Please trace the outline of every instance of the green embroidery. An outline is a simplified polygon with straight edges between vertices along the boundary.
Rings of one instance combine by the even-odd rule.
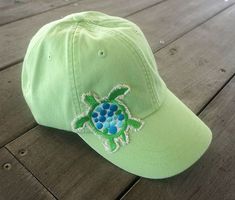
[[[96,100],[94,96],[93,96],[89,93],[84,95],[83,96],[83,101],[87,103],[88,105],[93,106],[100,104],[96,101]]]
[[[83,116],[85,117],[82,117],[78,120],[76,121],[75,126],[75,127],[80,128],[82,128],[84,125],[89,119],[89,117],[87,116]]]
[[[82,128],[87,124],[90,129],[96,134],[102,138],[105,149],[110,152],[114,152],[118,149],[120,145],[124,145],[129,143],[128,132],[129,128],[134,128],[135,130],[139,130],[143,124],[139,119],[132,118],[128,109],[120,100],[122,98],[131,90],[127,85],[119,85],[112,89],[112,90],[108,96],[100,100],[94,95],[90,93],[85,93],[87,94],[82,95],[82,98],[85,103],[90,106],[88,111],[86,115],[81,115],[75,118],[72,123],[72,130],[79,133]]]
[[[124,95],[129,92],[129,87],[117,87],[119,88],[115,88],[115,90],[112,90],[112,91],[109,95],[108,99],[111,100],[113,100],[122,95]]]

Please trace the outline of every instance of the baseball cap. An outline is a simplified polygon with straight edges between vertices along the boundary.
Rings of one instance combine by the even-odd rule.
[[[210,144],[212,136],[210,129],[185,105],[170,91],[158,73],[154,56],[144,35],[138,26],[132,22],[122,18],[108,15],[100,12],[88,11],[87,12],[75,13],[47,24],[40,29],[31,40],[24,59],[22,71],[22,89],[24,97],[34,117],[38,124],[76,133],[93,149],[103,157],[117,166],[133,174],[144,177],[158,179],[173,176],[187,169],[201,157]]]

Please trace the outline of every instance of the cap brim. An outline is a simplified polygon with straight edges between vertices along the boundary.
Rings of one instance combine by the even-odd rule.
[[[129,144],[122,147],[117,151],[113,153],[109,153],[105,151],[100,139],[93,134],[91,134],[87,128],[85,133],[79,135],[96,151],[105,158],[122,169],[139,176],[158,179],[173,176],[185,170],[198,160],[206,150],[211,142],[212,136],[210,129],[169,90],[167,90],[166,99],[161,108],[151,115],[143,119],[144,125],[140,131],[136,132],[130,130],[129,135],[130,140]]]

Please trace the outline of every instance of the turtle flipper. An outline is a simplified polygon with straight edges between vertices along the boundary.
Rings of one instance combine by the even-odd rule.
[[[121,138],[121,143],[124,144],[128,144],[129,140],[128,142],[128,137],[124,131],[120,136]]]
[[[134,118],[130,118],[130,120],[129,118],[127,122],[128,124],[129,125],[136,129],[137,130],[141,128],[143,124],[143,122],[141,122],[141,121]]]
[[[95,106],[99,104],[99,103],[94,96],[95,95],[93,95],[90,93],[85,93],[87,94],[83,94],[82,98],[84,102],[90,106]]]
[[[83,116],[79,118],[78,118],[74,121],[72,127],[73,125],[73,129],[78,130],[84,127],[85,124],[88,120],[89,122],[89,117],[87,116]]]
[[[104,144],[106,150],[108,150],[110,152],[115,152],[118,148],[118,144],[115,144],[117,143],[113,140],[115,139],[109,139],[105,140],[103,144]]]
[[[120,85],[116,86],[115,88],[113,88],[108,97],[109,100],[113,100],[120,96],[123,96],[127,94],[130,90],[130,88],[126,85]]]

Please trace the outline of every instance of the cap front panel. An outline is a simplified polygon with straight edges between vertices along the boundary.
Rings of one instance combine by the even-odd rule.
[[[132,49],[127,46],[117,38],[115,38],[113,34],[104,29],[93,27],[85,27],[78,30],[74,40],[74,63],[75,72],[79,78],[76,79],[77,90],[80,96],[84,93],[91,91],[96,93],[100,96],[106,96],[113,87],[119,84],[125,84],[129,85],[131,89],[131,93],[126,97],[124,101],[129,107],[132,113],[133,113],[140,117],[144,117],[154,111],[154,97],[152,93],[149,89],[149,83],[145,68],[137,53]],[[85,109],[83,104],[81,103],[82,110]]]

